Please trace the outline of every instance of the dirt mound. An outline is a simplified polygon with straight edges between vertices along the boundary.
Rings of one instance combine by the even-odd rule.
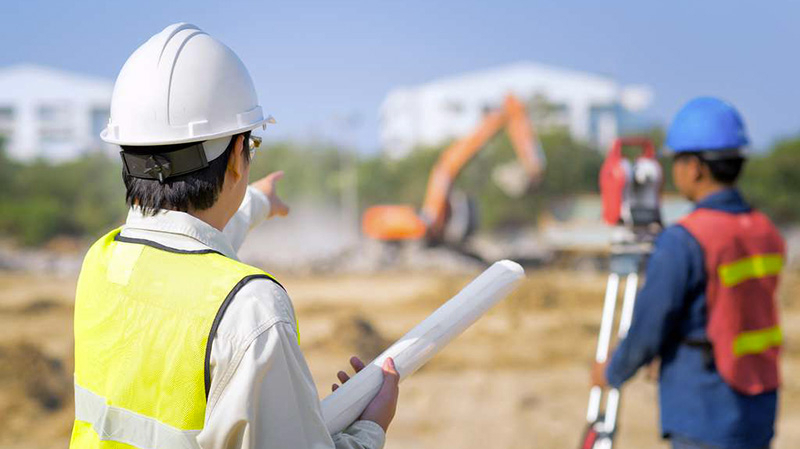
[[[0,442],[6,443],[13,442],[29,433],[31,424],[66,413],[71,413],[72,395],[72,377],[61,360],[49,356],[27,341],[0,345],[0,422],[4,423],[4,430],[0,434]]]
[[[336,321],[334,334],[342,349],[346,352],[356,354],[366,362],[372,360],[387,348],[390,342],[381,335],[368,319],[362,316],[356,315],[342,318]]]
[[[0,346],[0,382],[6,389],[14,391],[28,400],[32,400],[42,410],[56,410],[64,406],[70,399],[72,392],[70,375],[66,373],[62,361],[47,356],[36,347],[28,343],[20,343],[16,345]]]
[[[38,297],[27,303],[20,304],[15,306],[4,307],[0,307],[0,313],[12,315],[13,314],[25,316],[37,315],[41,315],[52,312],[58,312],[62,311],[67,312],[72,312],[72,307],[59,301],[45,297]]]

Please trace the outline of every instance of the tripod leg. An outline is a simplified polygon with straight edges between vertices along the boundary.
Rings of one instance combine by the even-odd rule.
[[[607,437],[602,439],[598,440],[594,448],[592,449],[612,449],[613,444],[613,440]]]
[[[618,332],[618,339],[625,338],[630,327],[632,319],[638,284],[638,273],[632,273],[627,276],[623,302]],[[605,431],[609,434],[613,434],[616,428],[616,422],[619,408],[620,398],[620,391],[614,388],[609,391],[606,404],[605,422],[604,423]],[[613,442],[610,438],[607,449],[611,449]]]
[[[623,304],[618,332],[618,338],[621,339],[626,337],[631,324],[633,313],[636,296],[638,289],[638,273],[632,273],[627,276]]]
[[[595,360],[599,363],[605,362],[608,356],[619,286],[619,275],[616,273],[610,273],[605,294],[601,323]],[[598,419],[600,408],[600,404],[602,397],[602,388],[595,386],[591,389],[587,415],[587,422],[593,423]]]

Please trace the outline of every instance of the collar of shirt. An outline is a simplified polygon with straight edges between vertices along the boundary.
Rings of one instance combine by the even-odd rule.
[[[734,188],[728,188],[708,195],[696,203],[696,208],[704,208],[732,213],[744,213],[749,212],[751,208],[744,199],[738,189]]]
[[[166,210],[161,210],[155,216],[144,215],[140,208],[134,207],[129,210],[126,222],[120,234],[125,237],[144,239],[169,247],[184,250],[211,249],[237,261],[236,253],[229,240],[222,232],[205,222],[185,212]]]

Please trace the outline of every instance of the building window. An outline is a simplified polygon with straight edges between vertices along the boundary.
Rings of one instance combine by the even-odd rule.
[[[67,143],[71,141],[73,136],[71,129],[65,128],[42,128],[40,131],[40,139],[42,143],[47,144],[58,144]]]
[[[70,121],[71,109],[69,104],[65,102],[60,102],[56,103],[52,103],[40,105],[38,108],[38,117],[41,122],[54,123],[64,123]]]
[[[39,121],[39,138],[41,143],[46,146],[59,145],[69,143],[73,138],[73,121],[71,116],[72,108],[68,102],[53,102],[51,103],[41,104],[37,109],[37,117]]]

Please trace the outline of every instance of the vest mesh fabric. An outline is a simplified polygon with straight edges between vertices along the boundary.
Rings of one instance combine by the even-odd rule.
[[[237,284],[249,276],[272,277],[265,272],[212,251],[178,252],[141,244],[115,240],[119,233],[119,228],[104,236],[93,245],[85,258],[78,283],[75,307],[75,384],[105,399],[107,405],[149,418],[180,431],[198,430],[203,428],[206,404],[205,365],[209,334],[222,305]],[[76,420],[71,443],[71,448],[124,447],[129,445],[114,440],[114,435],[102,435],[89,423]]]

